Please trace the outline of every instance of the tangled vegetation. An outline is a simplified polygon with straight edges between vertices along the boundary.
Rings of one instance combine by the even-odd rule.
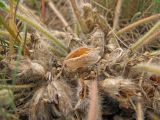
[[[136,120],[160,120],[160,0],[1,0],[0,3],[0,90],[0,120]]]

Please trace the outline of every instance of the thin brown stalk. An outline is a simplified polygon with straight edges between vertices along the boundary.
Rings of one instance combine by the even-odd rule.
[[[117,32],[116,33],[118,36],[133,29],[138,26],[143,24],[148,23],[152,21],[160,19],[160,14],[156,14],[151,16],[150,17],[144,18],[133,23],[129,25],[124,28],[123,28]]]
[[[147,43],[156,37],[158,37],[156,36],[160,34],[160,21],[156,23],[146,34],[135,43],[130,47],[130,49],[133,53],[134,52],[137,50],[146,43]]]
[[[68,23],[63,16],[58,10],[51,0],[49,0],[48,4],[49,6],[57,16],[63,24],[63,25],[69,29],[69,31],[73,31],[72,30]]]
[[[74,0],[70,0],[71,6],[72,8],[78,23],[79,23],[80,26],[82,31],[85,33],[87,33],[89,31],[84,21],[81,17],[79,9],[77,7],[76,1]]]
[[[137,116],[137,120],[144,120],[143,117],[143,113],[141,99],[141,93],[138,94],[137,107],[137,111],[136,112]]]
[[[122,5],[123,0],[118,0],[117,3],[115,10],[113,24],[113,30],[115,30],[119,25],[119,19],[121,11]]]
[[[45,21],[46,13],[46,1],[45,0],[41,0],[41,16],[43,21]]]
[[[90,106],[88,115],[88,119],[86,120],[97,120],[99,111],[98,104],[98,99],[97,90],[98,92],[97,86],[97,82],[95,79],[92,83],[91,88],[91,93]]]

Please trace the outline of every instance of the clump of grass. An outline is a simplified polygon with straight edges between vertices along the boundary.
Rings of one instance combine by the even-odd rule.
[[[100,1],[94,0],[95,1],[85,0],[80,2],[73,0],[68,1],[69,5],[65,8],[62,4],[66,4],[66,2],[61,0],[52,2],[43,0],[39,1],[32,1],[38,6],[42,6],[41,12],[37,12],[39,16],[35,15],[32,7],[27,7],[27,3],[8,0],[8,2],[0,2],[0,26],[0,52],[2,53],[0,57],[0,100],[5,100],[8,104],[7,100],[10,100],[7,94],[1,97],[3,90],[11,91],[14,98],[12,101],[12,107],[1,106],[0,111],[4,118],[13,118],[17,120],[23,115],[27,119],[42,119],[46,120],[53,119],[64,119],[81,120],[86,119],[91,120],[124,118],[122,113],[127,114],[132,118],[127,117],[127,119],[135,119],[142,120],[144,115],[150,111],[156,115],[159,108],[159,89],[157,80],[160,73],[159,64],[159,59],[160,51],[158,46],[160,24],[159,20],[160,14],[152,12],[151,9],[157,1],[154,1],[151,5],[149,0],[145,5],[143,0],[130,1],[117,0]],[[47,15],[52,15],[53,11],[60,21],[59,26],[68,27],[65,30],[59,27],[58,32],[53,33],[46,27],[53,19],[47,19]],[[57,6],[61,6],[62,9],[72,9],[72,14],[69,16],[77,26],[77,31],[74,31],[67,18],[65,18]],[[74,48],[78,51],[73,55],[73,59],[69,64],[71,67],[73,61],[78,67],[74,71],[72,67],[67,71],[66,59],[62,58],[67,55],[70,50],[74,52]],[[89,55],[89,52],[85,52],[80,48],[101,50]],[[104,104],[104,101],[108,103],[112,101],[117,103],[117,106],[112,105],[108,106]],[[124,10],[132,5],[138,7],[130,9],[129,14]],[[115,106],[118,112],[110,113],[106,110],[110,110]],[[129,47],[124,39],[128,39]],[[101,92],[105,96],[99,97]],[[126,108],[127,112],[132,111],[131,113],[125,113]],[[92,64],[96,57],[98,59]],[[85,57],[81,56],[83,52]],[[149,107],[153,110],[148,110]],[[40,16],[43,20],[41,21]]]

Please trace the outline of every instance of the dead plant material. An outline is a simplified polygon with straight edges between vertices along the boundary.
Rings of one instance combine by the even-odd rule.
[[[159,85],[160,83],[160,75],[155,75],[155,74],[151,76],[150,75],[150,80],[151,80],[158,83]]]
[[[78,69],[78,68],[82,68],[86,67],[85,68],[94,64],[100,59],[99,52],[99,48],[92,48],[83,47],[79,48],[71,52],[65,59],[63,64],[65,65],[66,69],[71,70],[69,71],[74,71]]]
[[[11,71],[15,71],[14,70],[17,72],[16,75],[23,78],[26,76],[26,77],[41,76],[41,77],[45,75],[45,68],[41,65],[37,63],[26,58],[24,58],[18,62],[16,61],[10,61],[9,65],[8,63],[9,66],[8,66]]]
[[[157,20],[160,19],[160,14],[155,14],[157,15],[153,15],[151,16],[140,20],[127,26],[124,28],[123,28],[116,33],[118,36],[122,34],[123,33],[127,32],[127,31],[131,30],[139,25],[149,22],[153,20]]]
[[[100,85],[102,88],[107,94],[115,99],[117,99],[123,107],[127,107],[125,108],[129,107],[129,101],[128,101],[132,96],[136,96],[136,89],[137,91],[135,84],[129,80],[124,79],[120,78],[108,78],[110,79],[105,79],[105,80],[100,82]]]
[[[115,29],[119,27],[119,19],[122,5],[123,1],[124,0],[118,0],[117,3],[115,10],[114,17],[113,26],[113,30],[117,30]]]
[[[93,80],[91,84],[92,84],[91,87],[91,94],[90,98],[91,96],[90,101],[90,107],[88,113],[88,119],[86,120],[101,120],[100,110],[99,101],[98,95],[97,82],[96,80]]]
[[[11,90],[3,89],[1,90],[0,91],[0,104],[1,102],[0,106],[8,106],[12,104],[13,100],[13,92]]]
[[[72,107],[72,103],[71,99],[72,97],[72,93],[70,89],[65,82],[64,82],[60,80],[56,81],[52,81],[46,86],[41,88],[35,92],[35,93],[30,103],[30,112],[29,119],[32,120],[39,120],[44,119],[42,120],[59,119],[67,119],[65,118],[71,119],[73,118],[72,113],[71,115],[73,109]]]
[[[88,0],[71,0],[67,1],[63,0],[54,0],[50,1],[42,0],[27,0],[15,3],[11,0],[0,2],[0,24],[4,24],[0,28],[0,101],[3,105],[0,104],[0,119],[5,120],[11,118],[16,120],[20,119],[31,120],[96,120],[123,120],[144,119],[152,119],[154,114],[158,116],[160,109],[160,103],[159,70],[160,58],[159,23],[160,14],[156,13],[156,4],[157,0],[147,2],[143,0],[96,0],[92,1]],[[41,1],[43,5],[42,11],[46,10],[45,20],[44,24],[40,19],[41,15]],[[25,57],[23,53],[24,48],[28,49],[29,55]],[[10,102],[9,90],[14,99]],[[44,8],[44,1],[47,5]],[[126,8],[130,10],[126,12]],[[8,14],[10,16],[5,19]]]

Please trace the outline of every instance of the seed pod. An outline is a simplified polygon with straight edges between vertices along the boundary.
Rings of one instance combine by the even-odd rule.
[[[67,70],[74,71],[78,69],[79,68],[84,68],[94,64],[100,59],[99,53],[99,51],[100,53],[99,48],[92,48],[83,47],[79,48],[70,53],[65,59],[64,62],[65,67]]]
[[[121,107],[123,107],[128,108],[129,106],[129,99],[134,96],[136,96],[136,94],[138,90],[136,87],[136,86],[132,81],[128,79],[118,78],[108,78],[100,82],[100,85],[101,89],[111,97],[117,100],[118,101],[119,101]]]

